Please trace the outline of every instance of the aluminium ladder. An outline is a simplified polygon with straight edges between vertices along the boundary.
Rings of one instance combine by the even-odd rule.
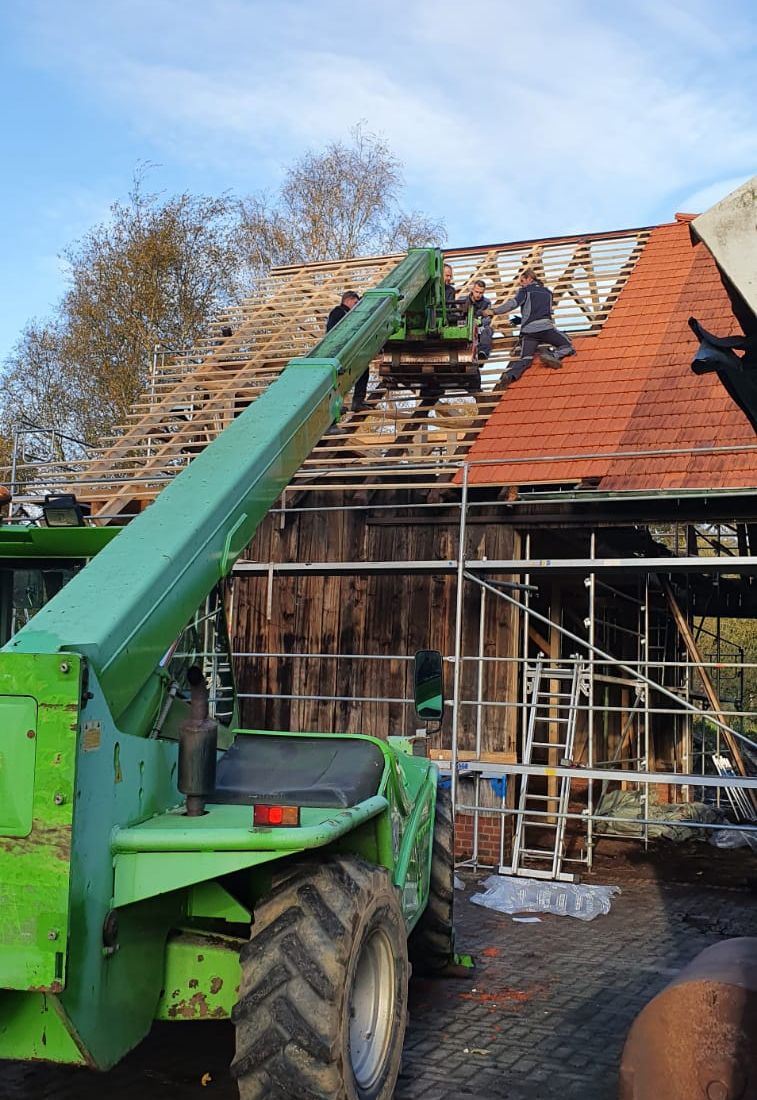
[[[543,766],[548,777],[547,767],[572,762],[580,697],[589,693],[589,664],[575,658],[572,667],[548,662],[541,654],[535,664],[526,668],[526,689],[529,700],[528,721],[523,763]],[[563,870],[566,823],[571,779],[565,776],[557,777],[556,793],[550,793],[548,784],[545,794],[542,776],[522,776],[510,867],[501,867],[501,873],[506,874],[573,882],[576,876]],[[549,844],[542,843],[545,832],[553,837]],[[532,816],[536,810],[545,816]]]
[[[754,821],[754,808],[744,790],[737,787],[725,786],[725,791],[737,821]],[[739,774],[734,767],[731,758],[725,753],[713,753],[711,758],[716,770],[719,775],[729,778],[740,778]]]

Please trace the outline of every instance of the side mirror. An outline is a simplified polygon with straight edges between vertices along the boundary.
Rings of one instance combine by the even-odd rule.
[[[414,698],[416,715],[422,722],[442,722],[444,705],[442,654],[435,650],[421,650],[415,653],[414,664]]]

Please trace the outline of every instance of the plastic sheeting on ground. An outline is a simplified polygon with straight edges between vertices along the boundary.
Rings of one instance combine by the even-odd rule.
[[[722,829],[718,830],[713,830],[708,837],[709,844],[722,849],[730,849],[749,846],[752,850],[757,851],[757,834],[750,831],[735,829]]]
[[[610,913],[612,895],[620,893],[620,887],[612,885],[591,885],[573,884],[521,877],[491,875],[483,883],[486,892],[473,895],[470,900],[474,903],[507,914],[526,912],[540,912],[572,916],[588,922],[601,914]]]
[[[650,801],[648,818],[652,819],[670,821],[670,824],[651,824],[646,827],[648,837],[663,838],[678,842],[697,838],[697,831],[687,826],[676,826],[675,821],[687,821],[707,823],[715,823],[723,820],[723,815],[716,809],[702,802],[676,803],[659,803]],[[596,831],[631,836],[643,836],[645,828],[641,820],[647,816],[642,792],[614,790],[604,795],[600,801],[596,811],[598,820],[594,823]],[[601,822],[601,816],[625,820]]]

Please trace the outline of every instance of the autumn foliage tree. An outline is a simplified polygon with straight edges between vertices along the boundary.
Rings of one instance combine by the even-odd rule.
[[[16,423],[36,423],[94,443],[120,423],[146,383],[156,344],[171,352],[191,349],[216,311],[250,291],[257,277],[276,264],[349,257],[363,253],[398,251],[444,239],[443,227],[416,212],[404,212],[398,203],[402,185],[400,166],[384,140],[356,128],[349,143],[336,142],[320,153],[307,153],[290,167],[276,197],[198,197],[186,193],[166,198],[145,190],[145,171],[138,172],[126,201],[113,203],[108,221],[96,226],[65,252],[70,283],[53,318],[28,323],[4,366],[2,380],[5,399],[0,412],[0,439],[8,440]]]
[[[111,220],[90,230],[85,237],[66,252],[70,284],[55,317],[46,323],[34,321],[27,325],[5,366],[3,381],[7,404],[16,416],[93,440],[121,419],[145,383],[156,343],[171,349],[184,349],[196,342],[213,311],[242,292],[242,275],[238,262],[237,203],[228,197],[206,198],[184,194],[165,200],[144,191],[141,178],[137,178],[126,202],[111,206]]]
[[[335,142],[319,153],[307,152],[288,169],[280,188],[274,196],[260,195],[244,200],[241,205],[243,235],[249,262],[253,269],[266,270],[279,264],[306,263],[362,255],[405,251],[409,248],[442,243],[446,238],[444,225],[416,211],[403,211],[399,201],[403,183],[400,163],[383,138],[366,133],[362,127],[355,127],[348,142]]]

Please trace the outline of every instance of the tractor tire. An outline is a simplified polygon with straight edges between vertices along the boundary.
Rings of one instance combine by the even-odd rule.
[[[433,976],[441,971],[454,960],[454,820],[452,811],[451,792],[439,788],[437,792],[428,904],[409,938],[408,949],[414,972],[427,976]]]
[[[231,1068],[243,1100],[391,1100],[398,1077],[407,1018],[408,964],[406,931],[398,894],[387,871],[355,857],[337,857],[302,867],[257,905],[250,941],[240,952],[241,980],[238,1002],[231,1015],[236,1027],[236,1052]]]

